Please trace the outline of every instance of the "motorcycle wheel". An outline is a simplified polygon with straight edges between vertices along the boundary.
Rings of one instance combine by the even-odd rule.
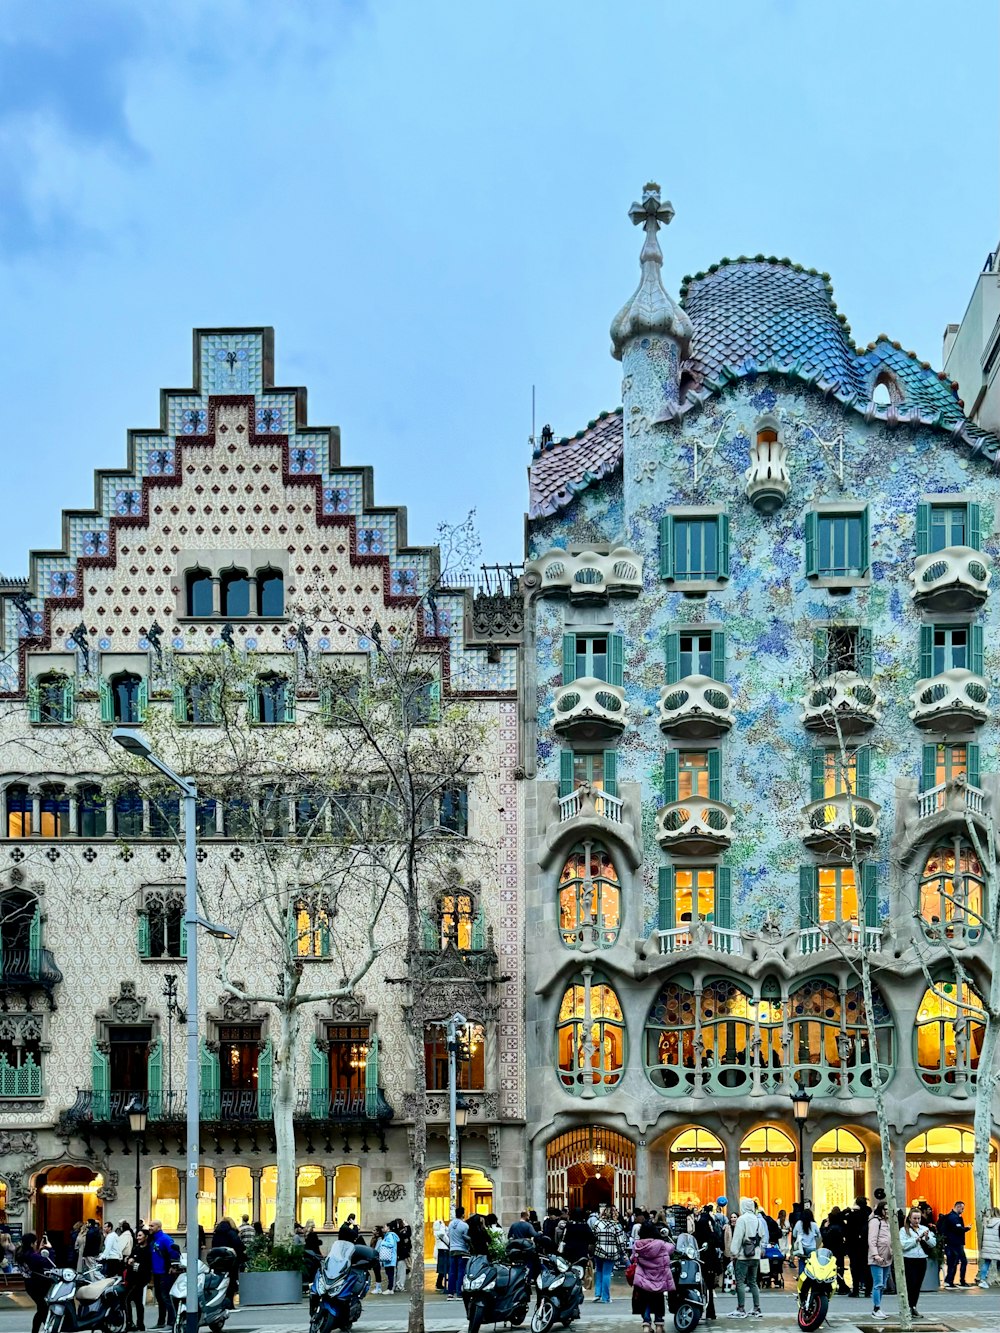
[[[511,1328],[517,1328],[523,1325],[527,1317],[529,1306],[525,1305],[514,1310],[508,1323]]]
[[[126,1311],[122,1306],[111,1310],[105,1319],[102,1324],[103,1333],[124,1333],[125,1326],[127,1322]]]
[[[555,1312],[553,1305],[547,1300],[542,1300],[537,1305],[531,1320],[530,1327],[533,1333],[546,1333],[554,1322]]]
[[[470,1304],[468,1315],[468,1333],[479,1333],[484,1319],[484,1309],[481,1301],[476,1301]]]
[[[700,1308],[684,1300],[678,1307],[674,1315],[674,1326],[677,1333],[690,1333],[698,1324],[701,1314]]]
[[[207,1325],[211,1333],[221,1333],[225,1325],[225,1321],[213,1321]]]
[[[827,1315],[829,1303],[829,1297],[812,1287],[806,1294],[799,1307],[797,1319],[798,1325],[805,1333],[810,1333],[820,1327]]]

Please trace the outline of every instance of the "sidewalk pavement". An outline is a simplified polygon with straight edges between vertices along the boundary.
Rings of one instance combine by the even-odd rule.
[[[915,1321],[915,1329],[942,1323],[958,1333],[981,1329],[993,1333],[1000,1329],[1000,1286],[984,1291],[976,1287],[966,1290],[924,1292],[920,1299],[921,1318]],[[237,1308],[226,1324],[227,1333],[307,1333],[309,1319],[306,1301],[296,1306]],[[598,1305],[588,1297],[578,1327],[581,1333],[622,1333],[627,1327],[638,1333],[639,1321],[631,1314],[630,1291],[624,1282],[615,1281],[611,1306]],[[356,1333],[404,1333],[407,1325],[408,1292],[367,1297]],[[427,1333],[465,1333],[466,1325],[462,1303],[448,1301],[433,1289],[432,1273],[425,1304]],[[792,1285],[784,1291],[761,1291],[763,1320],[750,1322],[767,1330],[796,1330],[797,1299]],[[840,1295],[832,1301],[827,1328],[849,1333],[861,1326],[872,1328],[870,1301]],[[21,1305],[14,1309],[0,1308],[0,1333],[30,1333],[32,1307]],[[735,1297],[716,1292],[717,1323],[706,1323],[706,1333],[721,1333],[742,1325],[727,1315],[735,1306]],[[897,1327],[894,1296],[884,1302],[886,1317],[875,1326],[890,1331]],[[152,1327],[155,1309],[147,1306],[147,1329]],[[667,1331],[672,1332],[672,1321],[668,1317]]]

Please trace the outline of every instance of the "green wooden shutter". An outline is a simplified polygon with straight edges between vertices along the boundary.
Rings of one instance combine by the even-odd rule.
[[[441,683],[439,679],[435,679],[430,682],[429,691],[430,707],[428,720],[433,723],[440,723],[441,713]]]
[[[981,624],[975,624],[970,627],[969,633],[970,653],[969,658],[971,671],[981,676],[984,674],[984,661],[983,628]]]
[[[724,682],[726,677],[726,635],[724,630],[713,630],[711,634],[712,678],[719,682]]]
[[[200,1044],[200,1074],[201,1112],[203,1120],[218,1120],[220,1115],[220,1076],[219,1061],[217,1053],[210,1051],[203,1037]],[[189,1021],[193,1021],[193,1016],[189,1015]]]
[[[823,628],[814,630],[813,639],[813,673],[816,678],[824,678],[828,673],[828,631]]]
[[[937,750],[937,743],[926,743],[922,747],[921,784],[920,791],[925,792],[931,790],[936,784]]]
[[[873,653],[872,630],[867,627],[859,627],[857,631],[857,673],[867,679],[872,677],[873,671]]]
[[[933,625],[921,625],[919,635],[919,672],[922,679],[931,677],[933,670],[933,651],[934,629]]]
[[[108,1055],[99,1049],[96,1040],[92,1040],[92,1094],[91,1109],[94,1121],[107,1122],[110,1117],[110,1075]]]
[[[70,722],[75,719],[76,707],[76,685],[74,679],[67,679],[63,684],[62,718],[63,722]]]
[[[861,563],[860,570],[862,575],[868,574],[871,564],[870,541],[870,518],[868,506],[860,514],[861,526]]]
[[[441,946],[441,936],[436,923],[430,912],[422,909],[420,916],[422,947],[426,952],[434,952],[439,950]]]
[[[330,922],[329,917],[325,909],[319,909],[320,913],[319,928],[319,948],[321,957],[326,958],[330,956],[331,940]]]
[[[721,800],[721,750],[717,748],[708,751],[708,778],[709,798],[713,800]]]
[[[326,725],[330,725],[334,719],[334,707],[333,700],[334,696],[333,692],[329,686],[324,686],[320,688],[319,697],[319,710],[321,722]]]
[[[814,749],[811,754],[811,801],[818,801],[824,797],[825,767],[826,751],[822,749]]]
[[[674,884],[675,874],[673,866],[661,866],[658,873],[658,903],[657,926],[658,930],[670,930],[674,928],[675,908],[675,899]]]
[[[147,720],[149,699],[148,682],[145,678],[140,678],[138,685],[136,699],[137,719],[140,724]]]
[[[801,865],[800,870],[800,929],[808,929],[818,924],[818,868],[814,865]]]
[[[930,548],[930,504],[925,502],[919,502],[916,511],[916,555],[921,556],[927,554]]]
[[[147,911],[141,911],[138,916],[137,923],[137,944],[139,957],[144,959],[149,957],[150,945],[150,925]]]
[[[470,943],[472,952],[481,952],[486,949],[487,929],[484,910],[481,908],[472,922]]]
[[[567,633],[563,635],[562,652],[562,685],[572,683],[576,678],[576,647],[577,637],[575,633],[571,634]]]
[[[679,678],[679,633],[672,631],[665,634],[665,683],[669,685],[676,683]]]
[[[609,668],[608,683],[620,687],[624,685],[624,640],[621,634],[610,634],[609,639]]]
[[[248,694],[248,706],[247,711],[248,719],[251,724],[256,724],[260,722],[260,682],[255,678],[250,682]]]
[[[664,755],[663,776],[663,790],[665,803],[669,804],[678,800],[678,766],[679,756],[677,750],[667,750]]]
[[[807,578],[818,575],[818,515],[811,511],[806,513],[804,521],[805,566]]]
[[[29,928],[29,977],[33,980],[40,978],[41,968],[41,912],[40,905],[36,902]]]
[[[186,723],[188,719],[187,706],[187,689],[183,683],[178,682],[173,685],[173,715],[176,723]]]
[[[872,862],[865,862],[861,867],[862,879],[863,919],[866,927],[877,928],[879,924],[879,910],[877,884],[877,865]]]
[[[258,1118],[266,1121],[272,1117],[273,1105],[273,1082],[274,1056],[272,1043],[269,1039],[259,1053],[258,1060]]]
[[[966,543],[971,549],[981,550],[981,505],[977,502],[969,502],[967,506],[967,514]]]
[[[162,1114],[163,1062],[163,1052],[162,1039],[158,1038],[149,1047],[147,1062],[148,1114],[151,1119],[159,1119]]]
[[[713,920],[716,925],[727,930],[732,928],[731,894],[731,867],[720,865],[716,871],[716,877],[714,915]]]
[[[100,719],[104,723],[114,722],[113,694],[110,684],[105,678],[101,677],[99,683]]]
[[[612,796],[618,796],[617,783],[617,751],[613,750],[603,751],[604,763],[603,790]]]
[[[376,1118],[378,1113],[379,1072],[378,1063],[378,1035],[373,1035],[367,1054],[365,1070],[365,1113],[367,1118]]]
[[[286,724],[293,724],[296,720],[296,699],[294,683],[290,680],[285,684],[284,695],[284,717],[283,719]]]
[[[311,1116],[315,1119],[326,1119],[329,1113],[329,1097],[330,1087],[328,1054],[319,1047],[318,1042],[314,1039],[311,1046],[310,1063],[310,1092]]]
[[[673,546],[673,516],[668,514],[662,517],[660,521],[660,547],[659,551],[660,563],[660,577],[669,580],[673,579],[674,569]]]
[[[563,749],[560,754],[559,796],[564,797],[570,795],[574,788],[574,751]]]
[[[723,513],[718,516],[717,525],[717,566],[720,579],[728,579],[730,575],[730,522],[728,514]]]
[[[870,777],[871,746],[860,746],[855,752],[856,758],[856,766],[855,795],[865,799],[870,799],[871,782]]]
[[[187,925],[186,920],[182,917],[180,928],[180,950],[179,957],[187,959]]]
[[[41,690],[37,684],[31,684],[27,691],[27,697],[28,717],[30,723],[37,724],[41,722]]]
[[[980,747],[978,743],[968,743],[967,748],[967,771],[966,778],[968,785],[976,788],[980,788]]]

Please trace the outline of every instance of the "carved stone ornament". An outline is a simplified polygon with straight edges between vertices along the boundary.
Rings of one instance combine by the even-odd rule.
[[[0,1177],[6,1185],[6,1210],[9,1215],[20,1215],[31,1197],[31,1190],[26,1187],[19,1176],[12,1177]]]
[[[405,1185],[395,1182],[385,1182],[373,1188],[372,1195],[377,1202],[384,1203],[396,1203],[406,1197],[407,1190]]]
[[[490,1127],[488,1132],[490,1159],[491,1165],[493,1169],[499,1169],[501,1162],[501,1140],[500,1129],[497,1127]]]
[[[34,1157],[37,1152],[37,1142],[35,1132],[30,1130],[20,1131],[12,1131],[0,1130],[0,1156],[19,1153]]]

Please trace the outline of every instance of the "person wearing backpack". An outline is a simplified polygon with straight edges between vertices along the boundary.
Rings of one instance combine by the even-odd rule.
[[[25,1284],[25,1292],[35,1304],[36,1309],[32,1322],[31,1333],[38,1333],[48,1314],[47,1295],[52,1283],[52,1275],[57,1271],[52,1259],[41,1253],[37,1246],[36,1233],[28,1232],[23,1237],[15,1257]]]
[[[762,1318],[759,1285],[759,1265],[762,1248],[767,1242],[768,1230],[761,1216],[757,1213],[752,1199],[745,1198],[740,1201],[740,1214],[732,1232],[731,1246],[736,1283],[737,1307],[729,1316],[737,1318],[746,1318],[745,1302],[746,1290],[749,1286],[753,1304],[752,1317]]]
[[[149,1223],[151,1260],[154,1291],[158,1309],[157,1322],[153,1328],[172,1327],[175,1319],[174,1305],[170,1292],[173,1281],[170,1271],[171,1266],[177,1264],[180,1259],[180,1251],[175,1241],[164,1231],[160,1222],[154,1219]]]

